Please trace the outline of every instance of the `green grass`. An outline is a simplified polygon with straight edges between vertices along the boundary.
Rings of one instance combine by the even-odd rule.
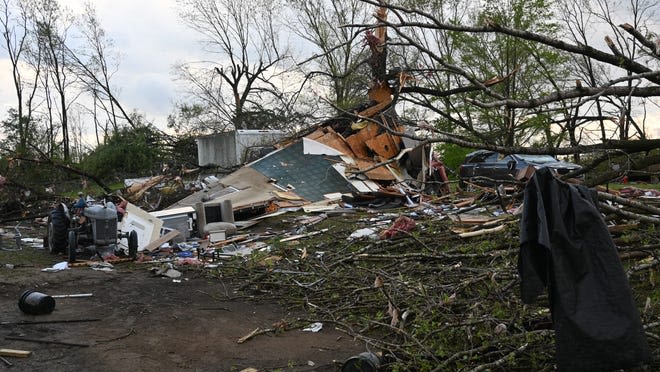
[[[632,187],[640,189],[645,189],[660,190],[660,183],[635,182],[630,182],[625,184],[621,183],[610,183],[606,185],[612,190],[620,190],[627,187]]]

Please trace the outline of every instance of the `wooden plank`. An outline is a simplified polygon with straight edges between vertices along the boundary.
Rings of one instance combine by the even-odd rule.
[[[355,155],[350,147],[344,138],[329,127],[327,129],[327,133],[321,137],[314,139],[318,142],[328,146],[348,156],[354,157]]]
[[[324,137],[322,136],[326,133],[320,128],[318,129],[317,129],[313,132],[307,135],[306,138],[313,139],[311,140],[316,140],[319,138]]]
[[[19,357],[24,358],[30,356],[31,352],[31,351],[20,350],[12,349],[6,349],[2,348],[4,349],[0,349],[0,356]]]
[[[157,239],[151,242],[146,246],[145,246],[144,250],[151,252],[155,250],[163,244],[173,239],[182,233],[175,229],[171,230],[173,231],[170,231],[164,235]]]
[[[368,94],[369,98],[379,103],[385,103],[389,104],[392,100],[392,90],[386,82],[381,82],[376,84],[370,89],[369,88]]]
[[[244,234],[242,235],[238,235],[229,239],[224,240],[215,242],[213,243],[209,243],[209,247],[217,248],[231,243],[243,241],[247,240],[249,236],[248,234]]]

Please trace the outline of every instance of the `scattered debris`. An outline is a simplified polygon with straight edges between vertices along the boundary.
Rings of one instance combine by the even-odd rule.
[[[380,237],[384,239],[389,239],[395,237],[400,234],[405,233],[410,233],[416,226],[415,220],[409,217],[403,216],[399,216],[395,221],[392,227],[389,228],[381,233]]]
[[[302,329],[302,331],[311,332],[315,333],[321,331],[323,327],[323,323],[319,322],[315,322],[306,327]]]
[[[182,276],[182,273],[174,268],[174,266],[170,263],[166,263],[159,267],[155,267],[150,269],[155,276],[162,276],[170,278],[178,278]]]
[[[69,264],[67,261],[63,261],[56,264],[51,267],[42,269],[41,271],[46,272],[58,272],[60,271],[69,269]]]
[[[352,233],[348,238],[348,240],[352,240],[356,239],[367,238],[373,239],[377,237],[377,230],[376,230],[372,228],[360,228]]]

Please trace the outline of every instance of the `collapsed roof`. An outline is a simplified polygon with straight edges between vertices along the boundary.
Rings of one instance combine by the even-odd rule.
[[[191,206],[198,202],[213,203],[231,200],[234,211],[270,203],[269,211],[287,205],[295,205],[321,201],[339,193],[351,193],[355,195],[385,195],[405,199],[407,190],[423,189],[430,175],[429,166],[432,154],[430,145],[423,145],[404,137],[405,128],[395,111],[396,94],[406,80],[405,74],[399,71],[386,73],[386,28],[383,22],[386,17],[386,9],[381,6],[376,15],[380,25],[367,34],[366,41],[373,53],[369,61],[373,76],[372,87],[368,90],[369,104],[347,115],[330,120],[298,138],[285,140],[275,144],[276,150],[221,179],[218,184],[181,200],[169,208]]]

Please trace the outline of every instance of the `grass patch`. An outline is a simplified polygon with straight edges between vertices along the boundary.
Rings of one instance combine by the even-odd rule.
[[[640,189],[660,190],[660,183],[635,182],[630,182],[625,184],[623,183],[608,183],[607,186],[610,190],[615,190],[617,191],[628,187],[632,187]]]

